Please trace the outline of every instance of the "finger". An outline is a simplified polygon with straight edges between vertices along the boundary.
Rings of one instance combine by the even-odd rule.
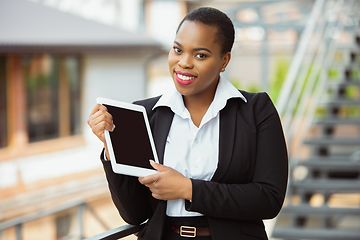
[[[105,129],[110,129],[113,127],[110,124],[104,121],[101,121],[96,124],[95,125],[96,121],[97,120],[93,120],[93,121],[89,123],[89,127],[90,126],[93,133],[104,143],[106,143],[106,141],[104,133]]]
[[[109,120],[107,121],[112,122],[113,119],[111,114],[107,111],[103,109],[99,109],[99,110],[92,114],[89,118],[90,119],[95,119],[100,117],[104,117],[104,120]]]
[[[154,162],[156,161],[150,160],[149,161],[150,163],[153,168],[158,171],[161,172],[165,171],[169,169],[169,167],[167,167],[161,164]]]
[[[112,116],[107,110],[108,109],[104,106],[99,104],[97,104],[93,109],[87,122],[90,127],[91,128],[93,133],[105,144],[106,142],[104,131],[107,130],[111,132],[114,131],[115,127]]]
[[[106,123],[105,129],[111,132],[113,132],[114,131],[116,126],[115,125],[113,121],[112,115],[106,111],[107,112],[103,112],[103,110],[100,110],[103,115],[99,115],[97,119],[100,120],[102,120],[102,117],[104,117],[104,121],[106,121],[107,125]]]
[[[104,106],[100,104],[96,104],[94,108],[92,110],[90,114],[90,116],[94,114],[95,113],[100,110],[107,111],[107,108]]]
[[[109,124],[105,122],[101,122],[95,125],[92,125],[91,128],[92,132],[98,137],[104,137],[103,134],[104,136],[104,131],[108,129],[109,128],[111,128]]]
[[[103,117],[105,119],[103,120],[109,121],[112,125],[113,120],[112,119],[112,115],[107,111],[106,107],[103,106],[99,104],[97,104],[92,111],[88,119],[88,124],[90,125],[91,122],[95,119],[99,119],[99,117]]]
[[[157,183],[159,178],[158,174],[154,174],[150,175],[146,177],[139,177],[139,182],[144,185],[146,186],[150,186],[152,184]]]
[[[95,113],[88,121],[89,126],[93,129],[95,127],[101,126],[105,129],[109,131],[113,131],[114,127],[112,117],[109,113],[105,112],[101,112],[99,111]]]
[[[112,125],[113,125],[112,115],[107,112],[108,111],[99,110],[90,116],[87,122],[90,127],[92,128],[100,122],[103,121],[107,122]]]
[[[158,181],[157,178],[149,178],[147,177],[143,179],[139,182],[142,184],[148,187],[152,184]]]

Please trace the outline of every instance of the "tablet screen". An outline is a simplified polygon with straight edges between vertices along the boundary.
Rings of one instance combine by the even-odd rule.
[[[113,132],[110,132],[111,141],[113,148],[114,153],[116,157],[116,161],[118,164],[122,164],[145,168],[153,169],[149,162],[150,159],[155,160],[152,150],[151,145],[147,131],[146,125],[144,119],[143,113],[138,111],[121,108],[103,104],[107,108],[109,113],[113,116],[113,121],[116,127]]]

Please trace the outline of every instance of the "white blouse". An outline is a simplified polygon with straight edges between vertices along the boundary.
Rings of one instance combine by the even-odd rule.
[[[168,135],[165,147],[164,158],[164,165],[173,168],[188,178],[210,181],[216,170],[218,163],[219,129],[220,116],[219,111],[225,107],[228,99],[233,98],[240,98],[247,102],[244,96],[226,79],[220,77],[219,83],[213,100],[202,120],[198,128],[195,126],[191,119],[190,113],[186,108],[183,102],[182,96],[175,88],[174,91],[165,93],[159,100],[153,108],[164,106],[170,107],[174,113],[174,117]],[[168,200],[166,214],[173,217],[185,216],[201,216],[202,214],[195,212],[190,212],[185,210],[185,199],[177,199],[175,200]]]

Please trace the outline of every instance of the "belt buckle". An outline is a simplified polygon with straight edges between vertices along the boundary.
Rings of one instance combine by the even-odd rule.
[[[180,229],[180,236],[184,237],[195,238],[196,236],[196,227],[185,226],[181,226]]]

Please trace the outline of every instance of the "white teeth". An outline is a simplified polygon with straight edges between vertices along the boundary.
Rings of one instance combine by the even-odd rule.
[[[179,74],[176,75],[182,80],[187,81],[194,79],[196,77],[191,77]]]

